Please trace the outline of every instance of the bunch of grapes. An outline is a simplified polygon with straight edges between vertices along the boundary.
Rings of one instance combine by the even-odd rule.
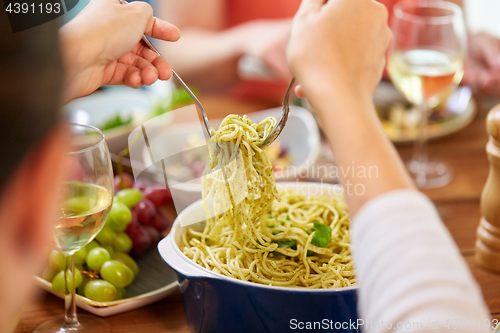
[[[115,176],[115,189],[116,193],[115,200],[124,204],[127,207],[121,207],[122,214],[126,214],[125,208],[130,208],[130,220],[128,214],[123,216],[123,221],[116,223],[126,227],[122,229],[131,239],[133,244],[131,254],[135,258],[142,256],[151,246],[155,246],[161,238],[162,234],[168,230],[172,223],[158,208],[172,203],[172,197],[170,191],[162,186],[152,186],[147,179],[139,179],[134,183],[133,178],[128,174],[124,173],[122,178]]]
[[[171,221],[156,208],[173,202],[169,190],[152,186],[144,180],[134,183],[130,175],[124,174],[123,181],[119,178],[115,178],[115,185],[116,195],[108,218],[105,224],[93,241],[74,253],[75,271],[75,286],[77,293],[94,301],[105,302],[126,298],[126,287],[132,283],[139,272],[139,267],[133,257],[140,257],[152,246],[160,240],[162,232],[166,231],[171,225]],[[69,256],[66,261],[64,255],[58,251],[52,250],[49,256],[48,265],[42,274],[42,278],[52,283],[53,290],[60,293],[66,293],[64,279],[64,269],[68,270],[66,276],[68,288],[72,289],[73,280],[71,275]]]

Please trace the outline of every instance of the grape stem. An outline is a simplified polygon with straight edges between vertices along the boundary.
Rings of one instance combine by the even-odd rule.
[[[87,277],[91,280],[99,279],[98,271],[97,270],[93,271],[89,271],[83,270],[81,273],[82,277]]]
[[[129,147],[127,147],[119,153],[117,163],[117,171],[120,178],[119,189],[122,190],[124,189],[123,167],[123,157],[129,154]]]

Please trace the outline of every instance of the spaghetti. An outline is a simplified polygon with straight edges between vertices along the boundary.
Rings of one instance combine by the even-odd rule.
[[[271,164],[267,155],[258,145],[270,132],[276,124],[275,118],[268,118],[257,124],[253,123],[245,116],[230,115],[224,119],[219,129],[212,138],[211,157],[211,170],[203,176],[203,207],[208,217],[204,229],[188,228],[181,237],[181,248],[184,254],[198,264],[214,272],[242,280],[276,286],[318,288],[334,288],[352,286],[356,284],[349,242],[349,219],[345,203],[339,198],[313,197],[309,199],[296,193],[277,191]]]

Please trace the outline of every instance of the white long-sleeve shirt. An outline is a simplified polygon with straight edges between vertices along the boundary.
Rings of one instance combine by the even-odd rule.
[[[363,332],[491,332],[493,324],[479,288],[452,238],[442,222],[433,204],[426,196],[415,190],[397,190],[382,195],[366,203],[354,218],[351,229],[352,243],[352,253],[356,264],[357,276],[360,287],[358,298],[358,309],[360,316],[364,321]]]

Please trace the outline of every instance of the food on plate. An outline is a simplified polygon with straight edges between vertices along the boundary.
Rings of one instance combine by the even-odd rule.
[[[181,87],[175,87],[167,97],[152,104],[148,114],[145,119],[135,110],[125,109],[127,110],[116,110],[113,115],[106,119],[97,127],[103,131],[114,129],[119,127],[131,125],[141,120],[145,121],[180,107],[194,103],[187,91]],[[196,88],[191,88],[192,90],[196,92]]]
[[[356,282],[349,244],[349,218],[344,201],[340,198],[313,197],[309,198],[293,192],[278,193],[269,157],[259,146],[276,124],[275,118],[268,118],[259,123],[253,123],[245,116],[230,115],[224,119],[219,129],[211,140],[211,171],[203,175],[203,193],[202,206],[207,216],[204,228],[199,230],[194,226],[186,229],[182,236],[180,247],[184,254],[199,265],[217,273],[241,280],[276,286],[316,288],[333,288],[353,286]]]
[[[93,241],[74,253],[75,271],[75,288],[79,294],[95,301],[104,302],[126,298],[126,287],[131,284],[139,273],[139,267],[133,257],[138,258],[159,241],[162,233],[166,232],[171,226],[171,221],[160,212],[159,207],[172,202],[169,191],[163,188],[157,188],[144,181],[133,183],[131,175],[124,174],[122,179],[115,179],[115,187],[124,189],[117,191],[107,221]],[[64,282],[64,270],[67,270],[66,278],[70,287],[72,282],[70,267],[71,261],[66,259],[62,253],[52,250],[48,257],[48,266],[43,270],[42,278],[51,283],[54,291],[61,293],[66,293]],[[135,188],[138,183],[142,185]]]
[[[109,130],[115,128],[122,126],[129,125],[131,124],[133,120],[133,116],[131,115],[123,115],[122,116],[121,111],[117,111],[117,114],[106,120],[99,128],[103,131]]]

